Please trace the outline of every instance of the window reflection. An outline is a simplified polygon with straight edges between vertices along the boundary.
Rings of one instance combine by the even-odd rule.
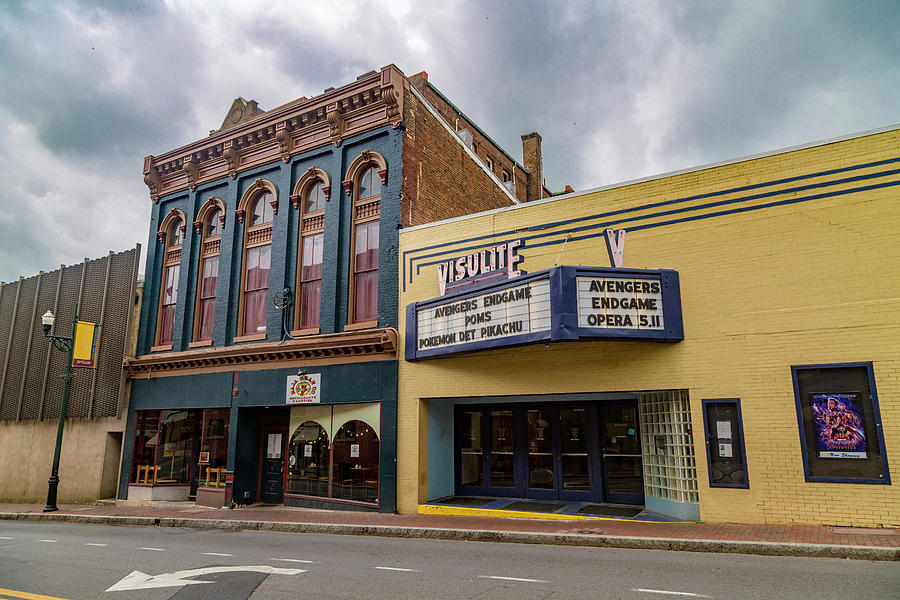
[[[378,489],[380,446],[378,438],[373,428],[363,421],[353,420],[342,425],[335,435],[333,443],[332,486],[332,497],[367,502],[376,502],[378,498]]]
[[[327,432],[320,424],[314,421],[306,421],[295,430],[290,441],[288,461],[288,470],[287,493],[324,497],[328,497],[328,478],[329,444]]]

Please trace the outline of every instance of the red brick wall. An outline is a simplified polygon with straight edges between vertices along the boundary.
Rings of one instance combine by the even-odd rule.
[[[511,200],[500,188],[464,150],[462,146],[418,100],[411,92],[406,91],[403,120],[405,128],[403,148],[403,194],[401,219],[404,226],[417,225],[511,205]],[[524,182],[519,194],[524,202]]]
[[[475,152],[483,161],[489,157],[493,165],[493,171],[502,182],[504,170],[516,184],[516,196],[520,202],[526,202],[528,197],[527,188],[529,181],[529,174],[504,154],[502,150],[492,141],[480,133],[473,123],[448,103],[427,84],[427,78],[419,74],[409,78],[411,83],[437,110],[453,130],[458,131],[466,129],[472,132]]]

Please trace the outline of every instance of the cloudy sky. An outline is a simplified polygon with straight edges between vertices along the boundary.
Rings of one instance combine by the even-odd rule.
[[[151,203],[141,175],[142,159],[199,139],[219,126],[235,96],[257,100],[264,110],[353,81],[357,75],[393,63],[409,75],[426,70],[431,81],[521,162],[521,134],[537,130],[543,136],[544,174],[550,189],[585,189],[898,123],[900,119],[900,5],[896,0],[836,1],[569,1],[411,0],[303,2],[196,1],[168,0],[163,2],[3,0],[0,11],[0,280],[6,281],[147,243]]]

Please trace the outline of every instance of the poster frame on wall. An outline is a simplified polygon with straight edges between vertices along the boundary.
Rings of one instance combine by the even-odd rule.
[[[870,361],[836,363],[792,365],[791,369],[805,480],[809,482],[846,483],[890,485],[891,481],[874,373],[874,364]],[[813,403],[814,396],[827,395],[855,395],[861,415],[862,426],[865,433],[866,457],[820,456]]]

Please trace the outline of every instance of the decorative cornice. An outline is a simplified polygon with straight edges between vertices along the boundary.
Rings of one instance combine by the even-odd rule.
[[[292,157],[329,143],[338,146],[349,137],[389,124],[395,128],[401,126],[405,92],[411,85],[399,69],[390,65],[377,72],[360,77],[357,81],[310,99],[301,99],[255,117],[246,122],[160,156],[148,156],[144,162],[143,175],[154,203],[160,197],[228,176],[234,178],[241,172],[280,159],[288,163]]]
[[[391,327],[332,334],[314,335],[281,342],[266,342],[214,348],[209,347],[181,352],[166,352],[125,359],[124,366],[128,377],[134,379],[168,376],[188,375],[200,372],[270,369],[333,362],[350,362],[384,360],[396,360],[399,333]]]

